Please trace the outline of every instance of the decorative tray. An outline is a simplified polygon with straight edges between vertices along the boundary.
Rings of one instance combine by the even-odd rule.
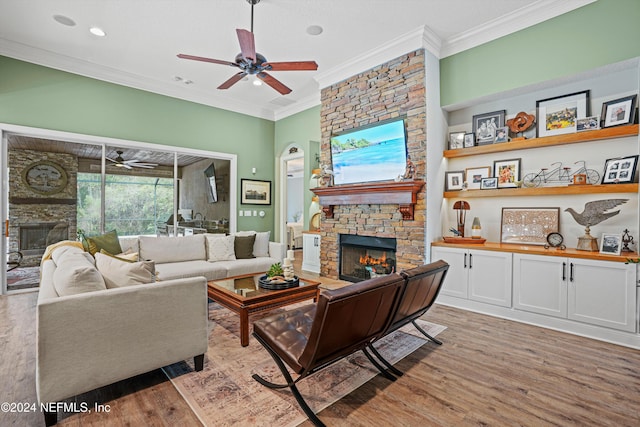
[[[293,280],[274,280],[268,279],[266,275],[259,277],[259,287],[270,290],[279,290],[286,289],[299,286],[299,279],[296,275]]]
[[[459,237],[453,237],[445,236],[443,238],[446,243],[465,244],[482,244],[487,240],[483,238]]]

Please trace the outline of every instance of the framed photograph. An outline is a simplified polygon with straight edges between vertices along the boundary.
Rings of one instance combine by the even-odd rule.
[[[498,180],[498,188],[512,188],[517,187],[517,183],[521,178],[521,159],[513,159],[494,161],[493,174]]]
[[[610,101],[608,101],[603,103],[601,115],[602,119],[602,126],[603,128],[621,125],[632,124],[635,118],[635,113],[637,98],[637,94],[633,95]]]
[[[271,181],[252,180],[246,179],[241,179],[241,204],[266,205],[271,205]]]
[[[622,234],[613,234],[603,233],[601,238],[600,249],[600,253],[604,254],[613,255],[620,255],[621,251],[621,244]]]
[[[449,149],[458,149],[463,148],[464,139],[465,135],[465,132],[451,132],[449,135]]]
[[[538,137],[542,137],[571,133],[577,132],[577,120],[588,116],[589,96],[589,90],[552,98],[543,99],[536,102],[538,130]]]
[[[478,145],[492,144],[494,142],[497,129],[505,126],[505,120],[506,110],[497,111],[473,116],[472,124],[473,126],[473,132],[476,137],[476,141]]]
[[[481,181],[481,186],[480,188],[484,190],[487,189],[497,189],[498,187],[498,179],[495,177],[489,177],[487,178],[482,178]]]
[[[638,155],[628,156],[629,157],[619,158],[607,159],[605,163],[605,169],[602,181],[602,184],[630,183],[634,181],[636,167],[638,162]]]
[[[600,129],[600,116],[591,116],[585,118],[577,119],[577,132]]]
[[[467,189],[481,189],[481,184],[482,178],[486,178],[491,176],[491,167],[485,167],[467,168],[465,171],[465,180],[467,184]]]
[[[444,173],[446,177],[445,184],[445,191],[454,191],[463,189],[464,177],[464,171],[453,171]]]
[[[473,133],[466,133],[464,136],[464,148],[473,147],[475,144],[475,134]]]
[[[587,175],[583,173],[578,173],[573,175],[573,185],[584,185],[588,184],[587,179]]]
[[[499,143],[508,142],[509,138],[509,128],[505,126],[497,129],[494,141],[494,143]]]
[[[502,208],[500,243],[507,243],[537,245],[543,245],[547,243],[546,238],[549,233],[554,232],[559,232],[559,228],[560,208]]]

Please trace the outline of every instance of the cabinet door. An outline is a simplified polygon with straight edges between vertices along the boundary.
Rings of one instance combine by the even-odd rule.
[[[568,259],[561,257],[521,254],[513,254],[513,307],[517,309],[556,317],[567,318],[567,295]]]
[[[303,258],[302,269],[308,271],[319,274],[320,272],[320,235],[304,233],[303,236]]]
[[[448,263],[450,266],[440,292],[443,294],[466,299],[468,296],[467,277],[468,251],[465,249],[460,249],[441,247],[432,247],[432,261],[436,261],[441,259]]]
[[[511,307],[512,286],[512,253],[475,250],[469,250],[468,275],[468,298],[477,301],[507,307]]]
[[[570,266],[568,292],[568,317],[574,320],[631,332],[636,332],[636,272],[635,265],[615,262],[575,259],[569,258]]]

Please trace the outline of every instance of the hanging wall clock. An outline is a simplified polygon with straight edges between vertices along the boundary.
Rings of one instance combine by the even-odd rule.
[[[49,161],[39,161],[27,166],[22,173],[22,179],[26,186],[33,191],[40,194],[47,195],[59,193],[65,189],[67,184],[67,175],[64,169],[56,163]]]

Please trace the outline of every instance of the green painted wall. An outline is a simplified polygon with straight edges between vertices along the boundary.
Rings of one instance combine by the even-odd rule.
[[[0,122],[56,130],[197,149],[238,154],[238,178],[249,177],[256,179],[274,180],[274,162],[263,159],[274,159],[274,122],[186,101],[88,78],[0,56]],[[267,213],[266,218],[252,217],[238,217],[238,229],[273,230],[274,204],[260,208]],[[251,168],[260,164],[257,175],[251,175]]]
[[[315,159],[317,153],[319,156],[321,134],[320,127],[320,105],[298,113],[277,121],[275,124],[275,152],[276,156],[281,156],[288,153],[284,152],[291,144],[295,144],[299,146],[304,150],[305,160],[305,169],[303,182],[307,187],[311,176],[311,170],[317,166]],[[305,220],[305,229],[308,229],[308,208],[311,203],[312,191],[306,191],[304,196]],[[275,224],[276,233],[280,233],[280,224]],[[276,177],[279,176],[279,164],[276,167]],[[276,198],[278,204],[280,200],[277,193]]]
[[[640,56],[640,0],[599,0],[586,6],[523,30],[441,60],[441,105],[445,106],[520,87],[578,73],[605,65]]]

